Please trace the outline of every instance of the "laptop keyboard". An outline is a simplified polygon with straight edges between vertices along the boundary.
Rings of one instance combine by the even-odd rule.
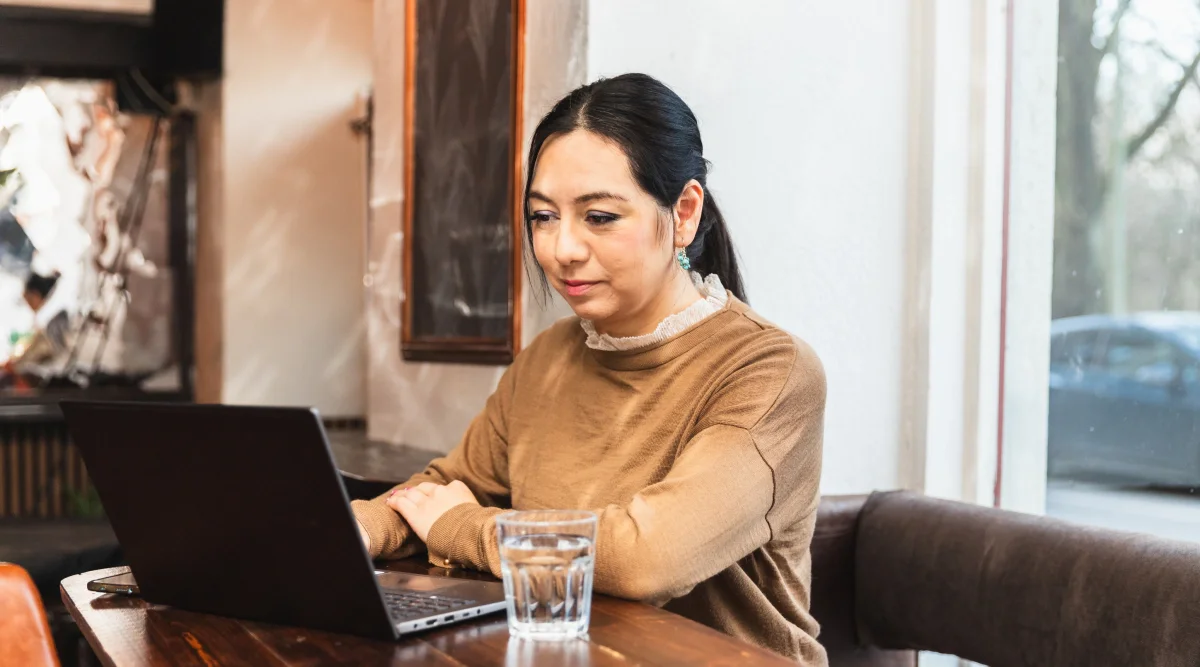
[[[383,591],[384,600],[391,617],[396,620],[400,620],[434,615],[462,607],[475,605],[476,601],[453,597],[445,597],[413,592]]]

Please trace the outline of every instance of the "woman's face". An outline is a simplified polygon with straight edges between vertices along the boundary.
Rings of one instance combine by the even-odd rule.
[[[663,225],[663,212],[654,199],[636,184],[625,155],[618,146],[588,131],[578,130],[551,138],[543,145],[535,167],[527,204],[531,219],[534,255],[551,285],[581,318],[593,320],[600,331],[616,335],[637,335],[647,324],[641,320],[655,317],[669,285],[683,275],[674,258],[676,244],[682,240],[675,226]],[[689,234],[682,246],[692,241]]]

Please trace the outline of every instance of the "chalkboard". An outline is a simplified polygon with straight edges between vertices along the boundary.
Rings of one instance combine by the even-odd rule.
[[[520,111],[520,44],[521,0],[409,0],[407,17],[406,148],[405,262],[402,349],[404,358],[411,360],[495,364],[510,363],[519,341],[519,296],[521,228],[519,197]]]

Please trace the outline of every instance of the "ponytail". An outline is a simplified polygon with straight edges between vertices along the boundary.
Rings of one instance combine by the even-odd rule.
[[[723,216],[707,187],[704,191],[704,203],[696,235],[685,251],[693,268],[703,276],[711,274],[717,275],[723,286],[741,301],[748,302],[745,292],[743,281],[737,262],[736,251]]]

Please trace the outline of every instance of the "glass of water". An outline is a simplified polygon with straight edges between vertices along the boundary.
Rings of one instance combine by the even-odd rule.
[[[510,634],[518,638],[544,640],[565,640],[586,636],[590,619],[595,544],[598,518],[594,512],[575,510],[508,511],[496,518],[504,588],[506,596]]]

